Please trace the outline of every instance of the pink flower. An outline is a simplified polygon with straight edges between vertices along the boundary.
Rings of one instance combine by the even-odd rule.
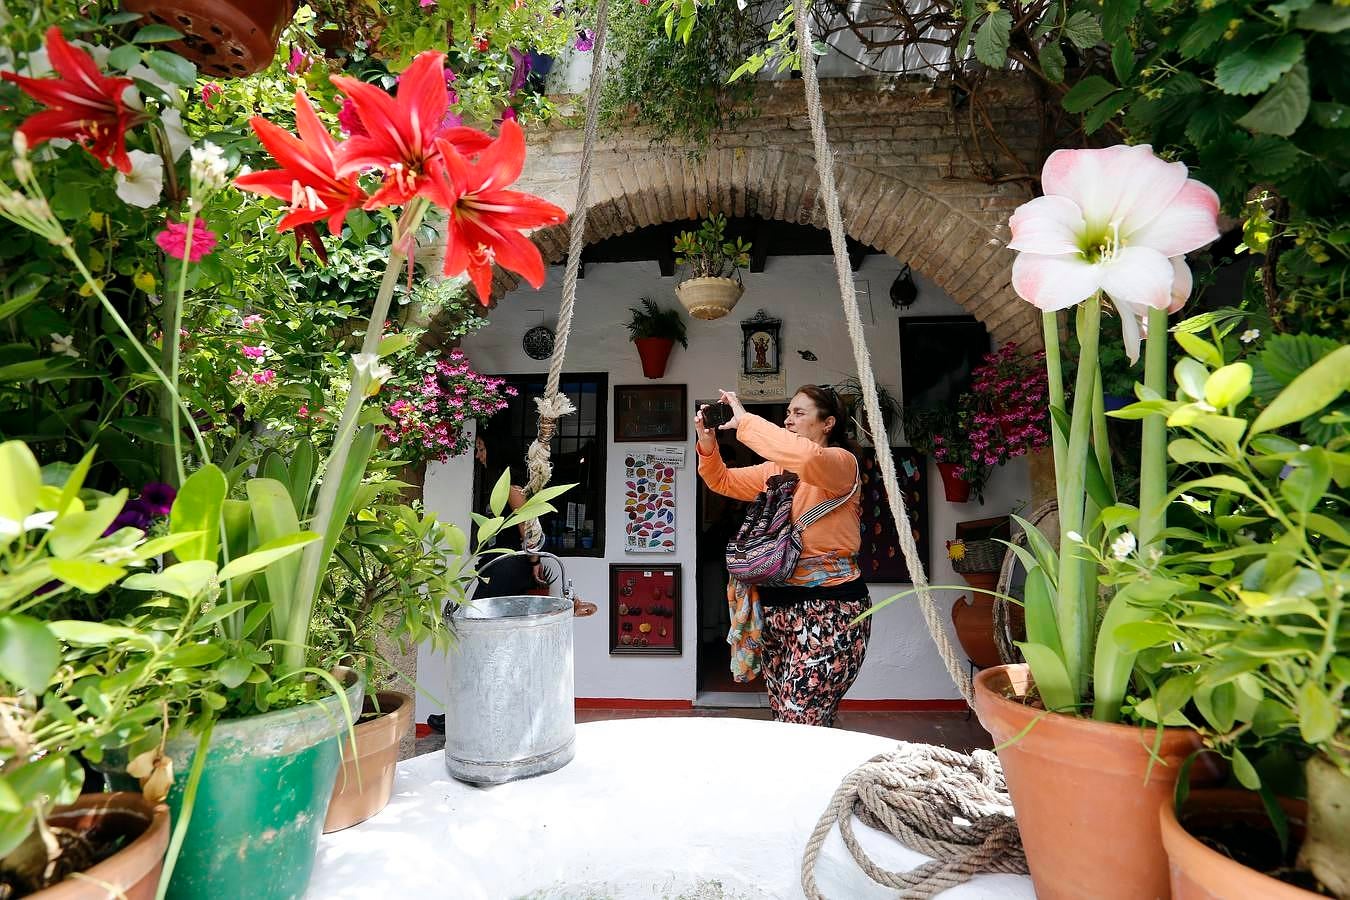
[[[338,114],[338,120],[341,130],[349,136],[368,136],[368,132],[356,110],[355,104],[348,98],[344,98],[343,102]]]
[[[420,0],[419,6],[423,8],[437,5],[438,0]]]
[[[1218,196],[1208,186],[1187,178],[1187,166],[1158,159],[1149,145],[1119,146],[1104,149],[1058,150],[1048,158],[1041,174],[1045,195],[1020,206],[1009,221],[1013,237],[1008,246],[1019,252],[1013,266],[1012,285],[1019,296],[1046,312],[1069,308],[1102,291],[1110,296],[1121,315],[1126,352],[1132,362],[1138,359],[1141,335],[1140,322],[1149,307],[1176,311],[1188,298],[1193,281],[1183,256],[1217,239]]]
[[[310,65],[310,59],[308,55],[297,47],[292,49],[291,55],[286,67],[287,74],[296,75],[301,74],[309,69]]]
[[[223,95],[224,91],[223,87],[214,81],[210,81],[202,85],[201,90],[201,99],[204,105],[209,109],[214,109],[215,105],[214,98]]]
[[[213,251],[217,243],[216,235],[199,222],[194,224],[192,236],[192,246],[190,251],[186,251],[187,229],[186,223],[167,223],[164,230],[156,234],[154,239],[157,244],[167,255],[180,260],[186,256],[190,262],[195,263]]]
[[[297,411],[297,416],[300,418],[308,418],[310,413],[308,408],[306,404],[301,404]]]
[[[266,369],[261,372],[252,374],[252,379],[254,383],[262,385],[269,384],[275,379],[276,374],[274,370],[270,369]]]
[[[251,314],[243,317],[242,321],[242,325],[245,330],[253,330],[263,321],[263,316],[259,314]]]
[[[253,359],[263,359],[268,353],[267,347],[262,346],[241,346],[240,349],[242,354],[248,358]]]

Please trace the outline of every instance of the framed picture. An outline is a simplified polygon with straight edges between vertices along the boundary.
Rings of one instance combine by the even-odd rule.
[[[681,442],[686,440],[691,415],[687,414],[687,394],[685,385],[619,385],[614,388],[614,442]]]
[[[743,334],[743,365],[742,372],[747,375],[777,375],[780,371],[780,320],[769,318],[761,309],[754,317],[741,323]]]
[[[969,386],[972,372],[990,349],[990,340],[986,327],[974,318],[967,316],[946,316],[942,317],[900,317],[899,325],[902,390],[902,402],[906,407],[954,409],[958,398]]]
[[[899,546],[898,533],[890,511],[875,448],[867,447],[860,454],[861,529],[862,533],[859,561],[863,579],[869,583],[913,583]],[[905,504],[920,560],[925,567],[929,567],[928,511],[926,477],[926,457],[909,447],[892,447],[891,451],[898,483],[904,494]]]
[[[610,655],[646,655],[677,656],[682,654],[681,625],[681,568],[680,564],[656,565],[611,564],[609,568]]]

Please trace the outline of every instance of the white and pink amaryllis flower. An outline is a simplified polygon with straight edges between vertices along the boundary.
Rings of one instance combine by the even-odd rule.
[[[1102,149],[1057,150],[1047,159],[1042,172],[1043,195],[1020,206],[1009,221],[1013,237],[1008,246],[1019,252],[1012,269],[1012,285],[1017,294],[1043,311],[1056,311],[1077,305],[1100,291],[1108,294],[1120,314],[1127,356],[1137,362],[1147,307],[1177,311],[1191,294],[1192,278],[1183,256],[1218,239],[1218,196],[1208,186],[1189,178],[1186,165],[1157,158],[1149,145],[1119,146]]]

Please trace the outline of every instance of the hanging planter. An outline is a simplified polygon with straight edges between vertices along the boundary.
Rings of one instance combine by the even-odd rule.
[[[173,28],[185,36],[180,40],[166,45],[169,49],[198,64],[204,74],[220,78],[242,77],[261,71],[271,63],[283,30],[297,10],[296,0],[123,0],[126,11],[142,13],[146,20]]]
[[[676,295],[692,317],[707,320],[722,318],[733,308],[743,293],[739,270],[749,265],[749,252],[752,245],[740,238],[726,240],[725,233],[727,224],[725,216],[718,214],[702,221],[697,231],[684,231],[677,235],[674,244],[677,265],[688,266],[688,276],[676,288]]]
[[[659,307],[649,298],[642,298],[639,306],[630,308],[630,320],[626,325],[631,339],[637,347],[645,377],[655,380],[664,376],[669,356],[676,341],[686,348],[688,344],[685,324],[676,309]]]
[[[676,294],[681,303],[692,317],[704,320],[718,319],[728,314],[734,307],[743,293],[743,286],[737,279],[726,277],[698,277],[686,280],[676,287]]]
[[[664,376],[668,360],[674,345],[674,340],[670,338],[650,337],[633,340],[639,354],[644,376],[650,379],[658,379]]]
[[[970,501],[971,485],[956,474],[958,467],[955,463],[937,462],[937,467],[942,480],[946,500],[955,503],[964,503]]]

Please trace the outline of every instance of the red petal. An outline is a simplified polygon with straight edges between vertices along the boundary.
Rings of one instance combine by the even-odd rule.
[[[504,120],[501,125],[498,138],[482,152],[476,163],[477,174],[486,179],[476,190],[499,189],[515,182],[521,175],[525,159],[525,144],[523,132],[514,120]]]
[[[354,108],[369,133],[369,137],[352,137],[343,144],[339,152],[339,173],[347,174],[369,165],[374,165],[383,168],[411,157],[412,143],[400,128],[401,116],[393,98],[379,88],[347,76],[334,75],[329,78],[352,102]],[[369,158],[357,158],[358,152]]]
[[[415,141],[414,153],[420,156],[430,151],[435,137],[449,104],[444,72],[444,53],[427,51],[418,55],[413,62],[400,76],[396,101],[398,109],[407,126],[407,132]]]

